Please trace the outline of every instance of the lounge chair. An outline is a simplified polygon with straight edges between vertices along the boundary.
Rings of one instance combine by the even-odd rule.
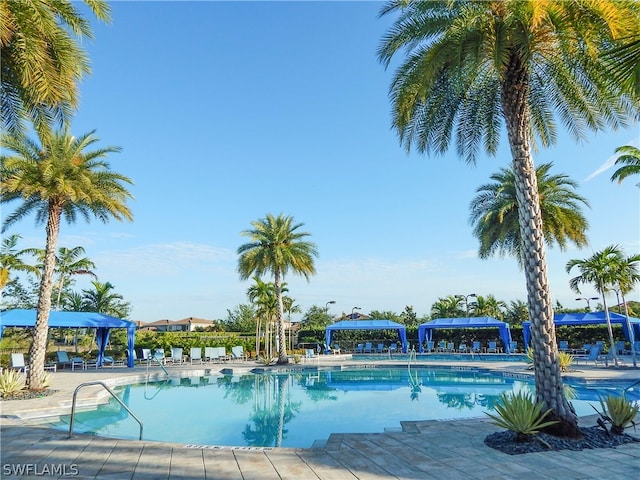
[[[621,355],[624,354],[626,341],[618,341],[615,346],[617,355]]]
[[[426,344],[426,349],[425,349],[427,353],[430,353],[434,351],[435,343],[432,341],[427,341]]]
[[[472,344],[470,351],[473,353],[480,353],[481,349],[481,343],[478,341],[474,341]]]
[[[163,365],[166,363],[166,359],[164,349],[154,350],[152,358],[159,363]]]
[[[193,365],[194,361],[200,363],[200,364],[203,362],[202,357],[202,349],[199,347],[192,347],[190,350],[189,360],[190,358],[190,364]]]
[[[593,345],[590,349],[588,355],[578,355],[574,356],[574,363],[578,364],[583,361],[587,364],[592,361],[595,364],[597,364],[600,353],[600,347],[597,345]]]
[[[112,368],[116,366],[124,366],[125,364],[124,360],[119,359],[117,360],[115,359],[111,356],[104,356],[103,359],[103,367],[108,366]]]
[[[63,368],[66,366],[71,366],[71,362],[67,352],[65,351],[57,351],[56,354],[58,360],[57,361],[57,365],[59,368]]]
[[[558,349],[561,351],[567,351],[569,350],[569,346],[568,341],[559,341],[558,345]]]
[[[461,343],[460,345],[459,343],[458,352],[461,353],[466,353],[467,351],[467,347],[466,343]]]
[[[372,343],[370,342],[366,342],[364,348],[364,353],[368,353],[366,352],[372,353],[373,351]]]
[[[217,351],[217,348],[215,347],[205,347],[204,350],[204,360],[210,362],[218,359]]]
[[[307,361],[317,358],[316,353],[314,349],[305,349],[305,355],[304,359]]]
[[[141,348],[141,357],[139,360],[140,363],[144,363],[149,364],[152,358],[152,356],[151,349],[147,349],[143,348],[142,350]]]
[[[341,349],[339,344],[335,343],[331,349],[332,353],[335,354],[341,354]]]
[[[447,342],[446,351],[452,353],[455,351],[455,346],[453,342]]]
[[[509,353],[516,353],[518,349],[517,346],[517,342],[515,341],[511,341],[509,344]]]
[[[388,350],[389,354],[397,353],[397,344],[393,343],[388,347]]]
[[[169,362],[174,363],[179,363],[179,364],[183,363],[183,349],[178,347],[174,348],[171,348],[171,356],[165,359],[165,363]]]
[[[486,350],[486,353],[497,353],[497,342],[493,341],[490,341]]]
[[[364,351],[364,344],[360,343],[359,345],[358,343],[355,351],[357,353],[363,353]]]
[[[232,358],[236,360],[246,360],[247,358],[246,354],[244,353],[243,346],[239,345],[241,346],[236,346],[232,347]]]
[[[72,357],[70,361],[72,371],[79,367],[82,370],[86,369],[86,363],[83,358],[79,357],[75,356],[77,357]]]
[[[25,364],[24,353],[12,353],[10,360],[10,369],[21,371],[26,373],[28,368]]]
[[[384,344],[380,343],[377,345],[376,352],[381,354],[383,353],[385,348],[384,349]]]
[[[445,341],[440,341],[438,345],[438,352],[445,352],[446,350],[447,342]]]

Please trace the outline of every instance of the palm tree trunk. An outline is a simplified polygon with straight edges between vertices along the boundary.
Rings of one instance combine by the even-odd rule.
[[[280,271],[276,270],[274,273],[274,281],[278,308],[277,319],[278,351],[278,364],[289,364],[284,333],[284,309],[282,297],[282,281]]]
[[[611,358],[613,362],[616,367],[618,366],[618,361],[615,343],[611,321],[610,317],[609,310],[606,300],[606,294],[604,285],[599,285],[600,289],[602,293],[603,304],[605,312],[605,317],[607,324],[608,331],[610,343],[610,352]]]
[[[635,335],[633,330],[633,326],[631,325],[629,313],[624,293],[623,293],[621,289],[621,295],[624,306],[626,321],[627,328],[629,333],[629,338],[631,345],[631,351],[633,366],[636,367],[637,365],[635,346]]]
[[[55,254],[59,232],[61,209],[50,203],[49,212],[46,229],[46,244],[43,271],[40,287],[36,321],[31,345],[29,351],[29,366],[26,384],[28,389],[37,390],[43,389],[44,369],[48,336],[48,323],[51,307],[51,297],[53,290],[53,282],[56,259]]]
[[[527,71],[517,54],[513,54],[503,82],[501,95],[503,112],[506,123],[513,164],[519,220],[523,250],[523,266],[525,273],[533,352],[533,359],[537,400],[543,404],[543,410],[551,409],[550,418],[559,422],[548,429],[558,434],[573,436],[578,436],[577,419],[564,394],[555,333],[551,296],[547,276],[547,270],[541,212],[536,173],[532,156],[529,132],[530,119],[526,99],[529,92]]]

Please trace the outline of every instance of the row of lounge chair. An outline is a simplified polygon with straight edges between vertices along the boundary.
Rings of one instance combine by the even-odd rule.
[[[377,344],[377,347],[374,348],[372,342],[368,342],[363,344],[359,344],[356,346],[355,353],[382,353],[386,352],[393,353],[397,352],[398,348],[397,349],[397,344],[393,343],[388,346],[386,346],[382,343]]]
[[[194,347],[190,348],[188,357],[184,355],[183,348],[171,348],[171,352],[170,356],[165,356],[164,349],[155,350],[152,354],[151,349],[142,349],[142,358],[138,359],[139,363],[147,363],[155,361],[163,365],[190,363],[191,365],[205,362],[226,361],[234,359],[237,360],[246,360],[247,357],[242,346],[234,346],[231,350],[231,354],[227,354],[225,347],[204,347],[204,356],[202,347]]]
[[[496,341],[490,341],[484,348],[479,341],[475,341],[469,346],[464,342],[459,344],[456,349],[454,342],[440,341],[437,346],[434,341],[427,341],[425,347],[424,351],[428,353],[433,352],[456,353],[501,353],[502,348],[498,346]],[[517,352],[518,348],[517,342],[513,341],[509,343],[509,351],[512,353]]]

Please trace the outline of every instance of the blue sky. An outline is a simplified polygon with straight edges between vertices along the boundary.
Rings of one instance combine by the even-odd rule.
[[[247,240],[239,234],[267,213],[292,215],[318,246],[317,274],[309,280],[288,276],[289,293],[303,309],[335,300],[330,313],[351,312],[352,308],[400,311],[410,304],[420,316],[428,314],[433,301],[450,294],[492,294],[502,300],[526,299],[524,276],[513,258],[477,259],[477,244],[468,221],[470,203],[478,186],[488,181],[491,174],[510,163],[505,136],[497,157],[481,156],[476,166],[469,166],[452,151],[440,158],[405,152],[390,125],[390,105],[387,94],[394,67],[385,70],[376,57],[376,49],[391,19],[378,19],[379,2],[114,2],[111,25],[94,24],[94,41],[84,40],[94,72],[81,83],[81,105],[71,127],[76,136],[96,128],[101,146],[120,145],[124,151],[110,156],[111,168],[134,179],[133,223],[63,223],[59,246],[84,246],[101,282],[110,281],[133,307],[132,320],[149,321],[189,317],[225,318],[227,310],[245,302],[249,284],[238,279],[236,249]],[[565,265],[570,258],[583,258],[611,243],[620,244],[628,254],[640,251],[640,192],[634,178],[619,185],[609,181],[615,147],[627,144],[640,145],[638,124],[614,133],[591,135],[588,142],[578,144],[562,133],[555,147],[535,153],[535,163],[554,162],[552,173],[565,173],[580,183],[579,193],[589,199],[589,249],[548,250],[549,276],[553,297],[568,307],[584,306],[569,289]],[[21,247],[44,247],[44,231],[29,218],[11,229],[24,237]],[[596,292],[587,287],[582,296],[593,296]],[[86,280],[79,279],[76,287],[86,288]],[[630,299],[639,300],[637,290]]]

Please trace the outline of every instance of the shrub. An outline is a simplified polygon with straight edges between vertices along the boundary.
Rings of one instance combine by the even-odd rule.
[[[592,406],[600,416],[597,423],[609,433],[606,424],[611,422],[611,427],[610,432],[618,435],[622,435],[625,428],[631,425],[635,428],[635,424],[634,420],[640,408],[639,402],[630,402],[624,397],[607,396],[604,400],[601,397],[600,402],[602,411],[598,411],[595,407]]]
[[[558,355],[558,358],[560,366],[560,370],[563,372],[567,371],[574,361],[574,356],[566,352],[560,351]]]
[[[22,390],[25,384],[24,381],[24,375],[18,371],[10,369],[5,369],[0,375],[0,395],[5,396],[10,395]]]
[[[563,372],[567,371],[574,361],[574,356],[566,352],[560,351],[558,353],[558,359],[561,371]],[[533,368],[533,348],[529,346],[526,352],[526,357],[525,361],[529,364],[529,368]]]
[[[516,433],[516,441],[521,442],[527,441],[545,427],[558,423],[557,421],[543,421],[551,410],[551,408],[542,414],[542,403],[537,403],[529,392],[519,392],[517,393],[502,393],[500,396],[501,403],[496,404],[495,408],[498,415],[485,412],[492,420],[493,424],[507,429]]]

